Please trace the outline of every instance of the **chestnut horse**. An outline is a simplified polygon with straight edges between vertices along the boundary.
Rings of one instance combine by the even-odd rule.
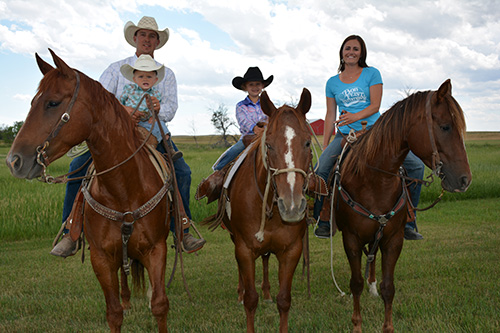
[[[129,257],[135,261],[132,270],[134,283],[143,282],[144,266],[147,270],[152,288],[151,310],[157,321],[159,331],[167,332],[167,315],[169,304],[165,291],[166,241],[169,229],[165,224],[169,219],[170,202],[164,188],[171,186],[159,175],[150,159],[147,149],[139,149],[142,141],[136,131],[134,122],[116,98],[102,87],[100,83],[71,68],[50,50],[56,69],[36,55],[38,65],[44,76],[31,105],[31,109],[8,154],[6,162],[15,177],[30,179],[41,176],[48,164],[64,155],[70,148],[84,141],[89,147],[97,173],[112,169],[93,179],[87,193],[103,206],[98,214],[89,203],[85,205],[84,231],[90,248],[91,263],[105,295],[107,321],[112,332],[120,332],[123,319],[123,310],[130,306],[130,293],[122,270],[122,295],[123,307],[120,303],[118,271],[122,265],[124,257],[123,248],[127,248]],[[123,246],[121,225],[133,227],[127,246]],[[122,214],[122,223],[116,219],[102,216],[103,211],[112,217],[113,213]],[[112,168],[132,156],[133,157],[117,168]],[[152,197],[161,198],[153,203]]]
[[[231,238],[235,246],[235,256],[237,261],[240,280],[239,293],[241,297],[243,284],[243,303],[245,308],[247,321],[247,332],[254,332],[254,321],[258,300],[255,284],[255,260],[262,255],[266,270],[269,253],[275,253],[279,263],[279,292],[276,298],[280,317],[280,332],[288,331],[288,315],[291,302],[291,289],[293,276],[302,252],[303,244],[302,240],[306,230],[306,203],[305,192],[308,182],[307,172],[311,166],[311,141],[305,115],[311,107],[311,94],[304,87],[299,104],[295,109],[286,105],[276,109],[265,91],[261,96],[260,101],[263,112],[270,117],[263,135],[257,138],[249,150],[245,159],[240,165],[221,199],[224,209],[219,217],[231,234]],[[264,297],[269,298],[269,286],[263,285]],[[264,270],[264,283],[267,275]]]
[[[380,285],[381,293],[385,306],[384,332],[393,332],[392,311],[392,304],[395,292],[394,281],[394,270],[403,246],[404,229],[407,218],[407,195],[403,188],[404,182],[398,175],[398,171],[410,149],[434,172],[432,173],[442,179],[442,188],[450,192],[465,192],[471,181],[471,174],[464,145],[465,125],[464,115],[459,105],[451,94],[451,82],[447,80],[435,91],[418,92],[397,103],[384,113],[367,133],[353,144],[338,169],[334,189],[334,219],[342,234],[344,247],[351,269],[350,287],[353,297],[353,311],[352,320],[355,332],[361,332],[360,298],[364,283],[361,271],[361,259],[364,245],[369,244],[370,254],[374,256],[378,247],[382,255],[382,281]]]

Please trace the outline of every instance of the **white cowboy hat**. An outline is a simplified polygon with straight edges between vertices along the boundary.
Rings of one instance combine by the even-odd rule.
[[[155,60],[149,55],[144,54],[139,56],[134,65],[134,66],[128,65],[130,64],[125,64],[120,67],[120,70],[124,77],[133,82],[134,72],[135,70],[149,72],[156,71],[158,79],[156,83],[152,86],[159,84],[163,79],[165,74],[165,69],[164,65],[157,64]]]
[[[147,30],[151,30],[157,32],[159,36],[159,43],[156,49],[160,49],[167,42],[169,38],[169,29],[165,27],[165,30],[159,30],[156,21],[153,17],[143,16],[136,26],[132,21],[129,21],[125,24],[124,31],[125,38],[128,43],[134,47],[138,46],[134,40],[134,36],[137,31],[143,29]]]

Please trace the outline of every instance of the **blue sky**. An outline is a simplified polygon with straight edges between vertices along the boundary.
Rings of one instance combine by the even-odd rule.
[[[405,91],[434,90],[449,77],[452,81],[453,93],[464,110],[469,131],[500,131],[500,4],[494,1],[447,0],[429,1],[401,1],[323,0],[281,1],[187,0],[179,1],[89,0],[82,2],[63,0],[30,1],[24,0],[4,0],[0,5],[0,76],[2,84],[0,91],[0,124],[10,124],[24,119],[41,77],[34,58],[35,51],[51,63],[47,48],[51,48],[71,66],[96,79],[110,63],[131,55],[134,50],[123,39],[123,25],[129,20],[135,23],[144,15],[155,17],[160,28],[170,28],[170,38],[166,45],[155,53],[155,58],[174,71],[178,81],[179,109],[169,128],[174,135],[207,134],[216,132],[210,123],[211,109],[223,103],[233,116],[235,104],[246,96],[233,88],[230,82],[234,76],[242,76],[249,66],[259,66],[266,77],[272,74],[276,80],[266,90],[276,105],[297,101],[303,86],[312,91],[313,103],[308,119],[323,118],[325,113],[324,86],[328,78],[336,74],[339,47],[345,37],[351,34],[359,34],[365,39],[368,49],[368,64],[380,70],[385,83],[381,112],[404,97]]]

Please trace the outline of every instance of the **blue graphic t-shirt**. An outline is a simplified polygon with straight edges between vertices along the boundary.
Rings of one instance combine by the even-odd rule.
[[[347,84],[342,82],[338,75],[332,77],[327,81],[326,88],[326,97],[335,98],[339,113],[343,110],[352,113],[356,113],[361,111],[370,105],[370,87],[377,84],[383,84],[380,72],[375,67],[365,67],[357,80],[353,83]],[[362,130],[361,119],[347,126],[340,126],[338,130],[347,135],[352,127],[356,131]],[[380,112],[376,112],[376,113],[364,119],[368,121],[368,127],[371,127],[380,116]]]

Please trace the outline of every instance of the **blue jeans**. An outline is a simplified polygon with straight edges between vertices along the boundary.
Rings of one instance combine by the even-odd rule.
[[[341,142],[343,137],[341,133],[338,131],[333,140],[322,153],[319,158],[317,165],[317,169],[316,174],[322,178],[326,182],[328,182],[328,177],[334,166],[338,157],[342,151]],[[313,217],[317,220],[323,206],[324,197],[319,195],[314,204]],[[320,226],[324,225],[329,227],[329,221],[319,221],[318,225]]]
[[[221,169],[232,161],[236,159],[236,158],[245,148],[245,147],[242,140],[241,139],[223,153],[215,163],[212,168],[215,171],[221,170]]]
[[[177,184],[180,194],[184,208],[188,217],[192,220],[192,216],[190,210],[190,198],[191,176],[191,170],[189,166],[185,161],[184,158],[180,158],[174,162],[174,167]],[[162,143],[159,143],[156,149],[162,153],[166,153]],[[170,231],[174,232],[175,226],[174,217],[172,217],[170,225]],[[172,140],[170,141],[175,151],[179,151],[178,149]],[[188,232],[188,229],[185,229],[185,232]]]
[[[67,182],[66,187],[66,191],[64,200],[63,209],[62,222],[64,223],[69,216],[75,199],[83,179],[78,180],[71,180]],[[90,159],[90,161],[81,170],[74,174],[68,177],[68,179],[80,177],[85,176],[88,169],[92,161],[90,151],[88,151],[83,154],[74,158],[71,162],[69,168],[69,172],[79,169],[86,161]]]
[[[416,179],[422,180],[424,175],[425,167],[424,163],[411,151],[410,151],[404,161],[403,165],[407,172],[409,177]],[[412,203],[414,207],[418,207],[420,197],[421,189],[421,183],[412,183],[409,187],[409,191],[411,198]],[[412,221],[407,223],[405,227],[412,229],[416,229],[416,221]],[[416,217],[416,211],[415,214]]]
[[[337,133],[332,141],[322,153],[319,159],[319,164],[317,174],[326,181],[328,181],[329,174],[342,150],[341,143],[342,137],[341,133]],[[409,177],[422,180],[424,175],[425,165],[411,150],[406,157],[403,163]],[[421,185],[420,183],[414,183],[409,186],[409,190],[413,206],[417,208],[420,199]],[[320,196],[316,201],[314,205],[313,215],[315,219],[317,219],[323,205],[323,197]],[[416,229],[416,221],[407,223],[406,228]],[[329,221],[319,221],[318,225],[320,226],[324,225],[329,226]]]

